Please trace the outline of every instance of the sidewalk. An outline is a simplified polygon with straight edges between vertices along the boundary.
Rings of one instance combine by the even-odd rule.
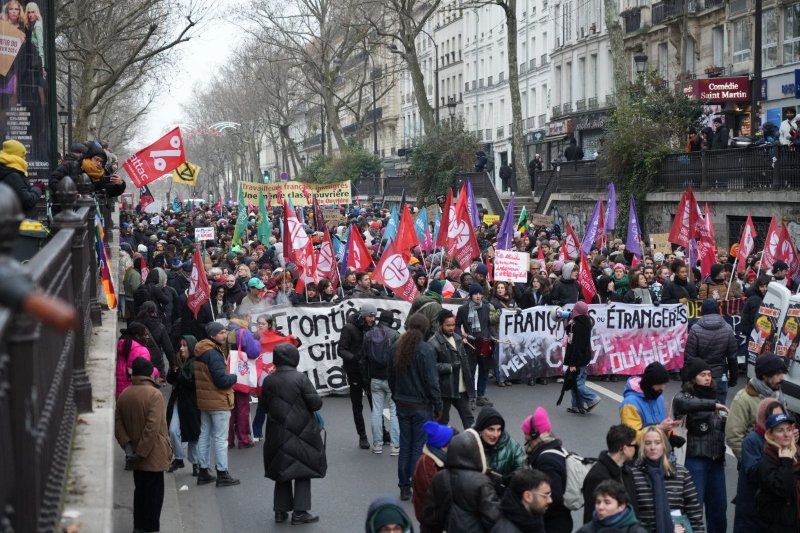
[[[124,471],[124,454],[114,439],[115,378],[116,341],[118,337],[118,323],[116,309],[102,312],[102,326],[94,329],[86,365],[92,387],[93,401],[93,412],[79,415],[73,439],[73,446],[65,490],[62,514],[62,527],[80,523],[79,533],[123,533],[132,531],[133,482],[132,473]],[[161,518],[161,530],[165,533],[183,533],[174,475],[165,473],[165,495]],[[119,254],[117,233],[111,247],[110,259],[114,275]]]

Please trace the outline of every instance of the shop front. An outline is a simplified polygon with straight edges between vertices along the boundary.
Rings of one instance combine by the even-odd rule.
[[[546,125],[544,147],[541,153],[544,163],[544,168],[548,169],[553,167],[556,162],[560,161],[566,148],[569,143],[568,137],[572,134],[572,119],[564,119],[548,122]]]
[[[750,135],[750,116],[751,104],[750,79],[746,76],[738,76],[736,77],[724,77],[697,79],[684,87],[684,94],[691,99],[698,100],[707,104],[704,110],[704,125],[711,126],[714,118],[720,117],[730,130],[733,137]]]
[[[542,145],[545,141],[546,137],[546,129],[538,129],[526,133],[525,138],[525,147],[526,161],[528,162],[532,161],[537,153],[543,156],[542,152],[543,148]]]
[[[573,116],[572,120],[572,132],[583,151],[585,160],[592,160],[597,158],[600,147],[600,139],[602,138],[606,124],[609,118],[605,111],[597,111],[595,112],[582,114]]]
[[[762,95],[761,118],[762,124],[769,121],[779,127],[781,122],[785,119],[785,113],[787,109],[793,109],[797,112],[800,108],[800,68],[790,71],[765,77],[762,81]]]

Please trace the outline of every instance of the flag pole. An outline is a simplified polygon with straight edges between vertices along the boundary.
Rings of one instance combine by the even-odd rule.
[[[736,257],[735,258],[733,265],[732,275],[729,281],[726,293],[725,299],[727,302],[731,286],[734,281],[734,277],[736,276],[736,268],[738,260],[738,252]]]

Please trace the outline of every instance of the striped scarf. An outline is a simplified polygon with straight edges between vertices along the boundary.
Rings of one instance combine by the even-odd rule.
[[[482,302],[477,304],[471,300],[469,303],[469,311],[468,318],[470,326],[470,333],[474,336],[481,331],[481,327],[480,322],[478,311],[482,308]]]

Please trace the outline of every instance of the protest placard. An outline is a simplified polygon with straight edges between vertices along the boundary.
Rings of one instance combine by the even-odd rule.
[[[246,202],[250,200],[253,205],[258,205],[258,196],[260,189],[268,199],[267,203],[274,206],[279,205],[285,200],[290,199],[295,207],[310,205],[313,196],[316,196],[319,204],[325,206],[351,204],[351,192],[350,181],[322,184],[307,183],[295,181],[285,181],[287,182],[261,184],[253,182],[239,182]]]
[[[202,227],[200,228],[195,228],[195,241],[201,241],[210,240],[214,239],[214,227]]]
[[[500,221],[500,216],[498,215],[488,215],[488,214],[483,216],[482,221],[486,224],[490,226],[491,225],[496,221]]]
[[[549,215],[534,213],[528,216],[529,222],[530,225],[538,227],[543,226],[547,227],[552,225],[553,221],[553,217]]]
[[[498,281],[508,281],[516,283],[526,283],[530,257],[529,253],[504,250],[496,250],[494,258],[494,279]]]
[[[651,253],[661,252],[666,256],[667,254],[672,252],[672,246],[669,240],[669,233],[664,233],[660,234],[649,234],[650,239]]]

